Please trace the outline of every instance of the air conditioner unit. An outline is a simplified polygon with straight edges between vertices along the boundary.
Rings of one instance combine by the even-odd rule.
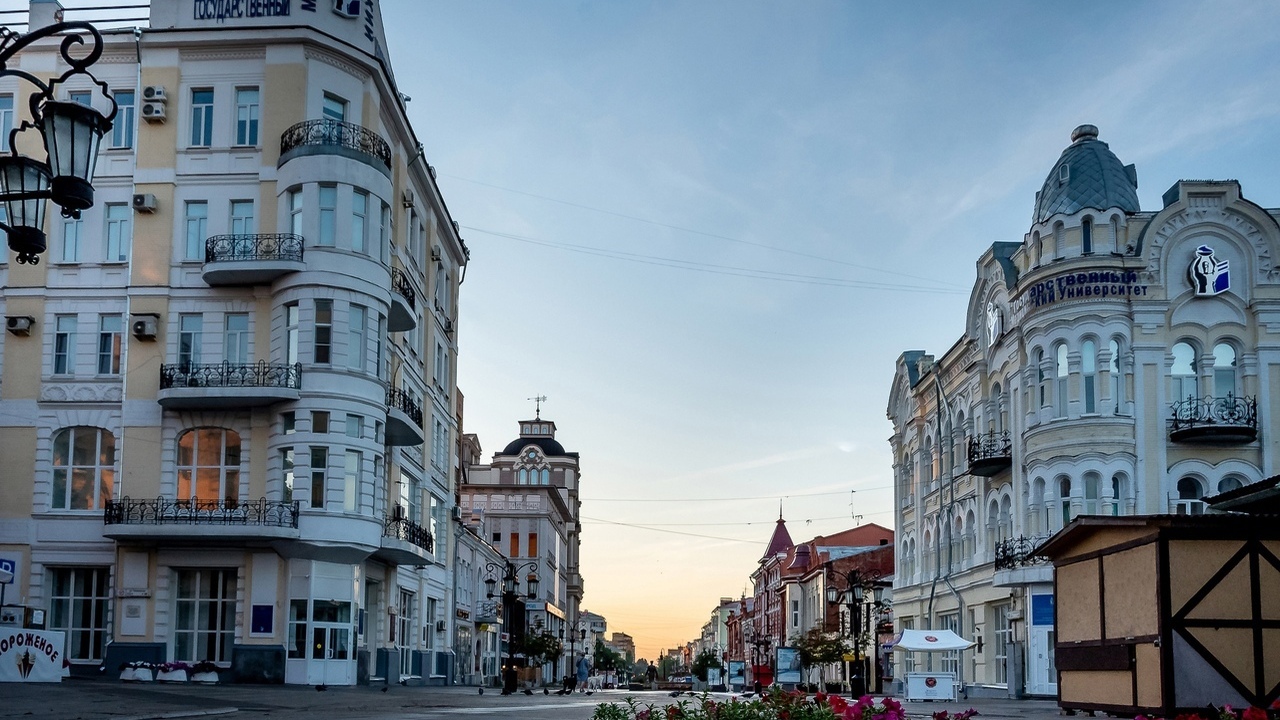
[[[436,632],[444,632],[446,629],[446,622],[443,620],[436,620]]]
[[[445,319],[443,323],[444,331],[448,334],[452,334],[454,330],[454,322],[450,319]]]
[[[149,213],[155,212],[157,208],[157,199],[154,194],[146,193],[140,193],[132,195],[132,205],[134,210],[138,212]]]
[[[31,327],[34,323],[34,318],[30,316],[6,316],[6,329],[15,336],[29,336]]]
[[[165,103],[167,100],[167,94],[165,86],[155,85],[148,85],[143,88],[142,95],[145,102]]]
[[[141,113],[144,120],[152,122],[164,122],[167,116],[166,107],[163,103],[151,102],[144,102]]]
[[[442,250],[441,246],[437,244],[433,244],[431,250],[431,261],[437,261],[441,260],[442,254]]]
[[[454,506],[452,513],[454,520],[460,521],[462,517],[462,510],[460,506]]]
[[[428,164],[427,167],[430,176],[433,180],[437,178],[437,171],[433,165]]]
[[[415,204],[414,192],[410,189],[405,189],[402,193],[402,203],[405,208],[413,208]]]
[[[159,315],[134,315],[131,325],[131,332],[136,339],[143,340],[155,340],[158,333],[158,327]]]

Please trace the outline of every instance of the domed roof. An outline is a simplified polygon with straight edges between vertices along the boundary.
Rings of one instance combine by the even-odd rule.
[[[1132,165],[1124,166],[1107,144],[1098,140],[1098,127],[1088,124],[1077,127],[1072,134],[1072,144],[1066,148],[1046,179],[1036,199],[1034,222],[1039,223],[1057,214],[1072,214],[1084,208],[1103,210],[1117,207],[1128,213],[1139,212],[1139,204],[1136,192],[1137,185],[1136,168]]]
[[[514,455],[524,448],[530,445],[535,445],[542,449],[543,455],[552,456],[563,456],[567,454],[561,444],[553,438],[547,437],[521,437],[509,443],[500,454],[509,455]]]

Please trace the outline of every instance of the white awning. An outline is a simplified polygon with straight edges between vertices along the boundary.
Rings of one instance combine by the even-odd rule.
[[[963,650],[972,647],[975,643],[964,639],[951,630],[902,630],[894,640],[894,649],[905,651],[946,651]]]

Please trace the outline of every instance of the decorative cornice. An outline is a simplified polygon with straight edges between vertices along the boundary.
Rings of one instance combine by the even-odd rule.
[[[370,75],[367,70],[333,54],[315,47],[307,47],[304,52],[305,59],[319,61],[337,68],[364,81],[369,79]]]
[[[39,401],[44,402],[101,403],[120,403],[122,398],[122,385],[118,382],[86,382],[82,383],[68,382],[42,384]]]
[[[183,61],[217,60],[215,61],[252,59],[255,60],[263,60],[266,56],[265,48],[258,47],[256,48],[242,48],[231,50],[180,50],[179,57]]]

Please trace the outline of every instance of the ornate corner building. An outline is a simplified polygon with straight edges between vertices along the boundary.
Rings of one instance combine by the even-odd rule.
[[[18,567],[7,600],[44,613],[46,627],[67,631],[67,657],[81,670],[113,669],[122,660],[215,662],[233,679],[312,684],[350,684],[370,677],[444,683],[452,678],[452,521],[457,295],[468,255],[409,121],[387,56],[378,2],[168,0],[152,4],[141,28],[108,29],[98,72],[121,108],[98,157],[97,204],[77,219],[49,216],[49,251],[38,266],[0,258],[0,312],[9,319],[0,354],[0,555]],[[10,76],[0,80],[0,125],[6,133],[24,120],[27,91]],[[23,50],[20,68],[40,76],[58,67],[53,40]],[[30,26],[49,25],[65,11],[56,3],[31,2]],[[69,100],[91,104],[105,100],[89,82],[65,88]]]
[[[1271,424],[1280,414],[1280,270],[1272,263],[1280,253],[1280,210],[1266,210],[1244,197],[1238,181],[1181,180],[1168,189],[1157,211],[1139,209],[1136,170],[1120,161],[1090,124],[1078,128],[1037,194],[1032,225],[1021,242],[995,242],[979,259],[963,335],[944,355],[907,351],[898,359],[888,405],[894,466],[898,552],[893,604],[897,628],[950,628],[980,644],[971,652],[934,658],[932,670],[956,671],[964,682],[996,693],[1054,695],[1057,687],[1052,569],[1031,556],[1030,549],[1079,515],[1200,514],[1205,508],[1202,498],[1253,483],[1277,472],[1280,444]],[[899,674],[921,668],[926,658],[905,655]]]

